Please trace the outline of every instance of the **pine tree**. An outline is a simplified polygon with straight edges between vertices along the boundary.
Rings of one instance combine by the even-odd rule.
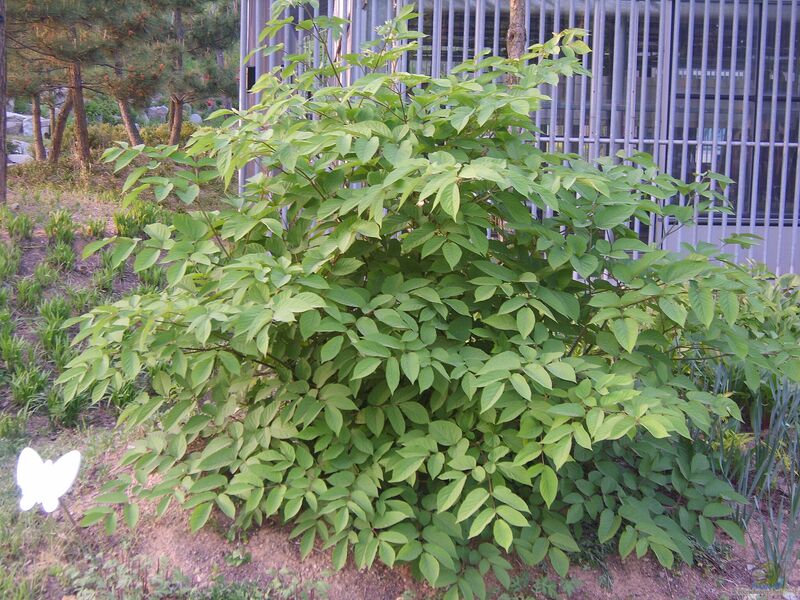
[[[76,155],[82,167],[89,167],[90,151],[84,97],[84,85],[82,73],[84,64],[94,64],[102,55],[107,42],[104,38],[102,29],[93,27],[93,18],[104,3],[93,0],[54,0],[48,1],[10,0],[8,8],[9,33],[9,47],[36,57],[34,64],[39,64],[42,68],[66,70],[69,100],[65,103],[54,127],[51,160],[56,163],[59,159],[64,126],[70,110],[74,112],[76,148]]]

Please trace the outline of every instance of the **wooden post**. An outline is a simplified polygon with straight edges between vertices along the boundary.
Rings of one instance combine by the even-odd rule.
[[[7,197],[7,163],[8,159],[7,155],[6,138],[6,104],[7,100],[6,71],[6,4],[5,0],[0,0],[0,202],[6,203]]]

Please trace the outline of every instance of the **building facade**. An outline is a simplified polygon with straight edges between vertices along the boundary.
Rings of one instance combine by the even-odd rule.
[[[730,248],[737,260],[763,262],[779,274],[800,270],[800,0],[526,0],[528,43],[543,41],[556,31],[574,27],[589,30],[588,42],[593,51],[582,60],[591,77],[576,77],[544,91],[552,98],[534,117],[544,147],[595,157],[640,151],[651,152],[662,169],[685,180],[707,170],[723,173],[737,182],[725,192],[733,214],[698,215],[697,224],[664,238],[669,222],[646,228],[637,224],[643,239],[674,249],[704,241],[716,243],[737,232],[759,235],[764,241],[748,249]],[[415,28],[426,35],[418,50],[407,57],[401,69],[438,76],[483,50],[503,56],[508,19],[508,0],[418,0]],[[338,51],[350,53],[375,36],[375,28],[396,13],[399,0],[321,0],[315,13],[342,16],[351,22]],[[270,0],[242,0],[242,58],[258,45],[258,33],[270,14]],[[241,105],[253,103],[246,84],[277,64],[281,55],[254,55],[241,67]],[[271,41],[284,43],[289,52],[304,43],[303,33],[287,27]]]

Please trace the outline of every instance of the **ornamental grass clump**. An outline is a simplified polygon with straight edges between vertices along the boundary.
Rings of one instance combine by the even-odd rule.
[[[780,339],[758,340],[737,323],[737,309],[755,284],[748,272],[725,262],[711,245],[678,255],[641,243],[630,221],[684,223],[694,208],[677,204],[678,193],[720,210],[719,177],[708,174],[689,184],[659,173],[648,155],[598,163],[540,149],[530,116],[545,99],[539,86],[581,72],[582,31],[564,31],[518,60],[491,58],[466,63],[443,79],[405,73],[392,68],[416,43],[406,27],[410,8],[381,28],[382,41],[354,56],[313,69],[311,53],[284,56],[288,66],[263,76],[253,90],[263,100],[250,111],[219,111],[220,129],[200,129],[183,149],[118,146],[104,155],[121,169],[141,157],[124,186],[130,196],[173,194],[191,207],[201,187],[216,179],[228,185],[227,209],[174,214],[171,224],[149,224],[145,239],[115,238],[112,259],[118,265],[132,257],[139,273],[158,265],[167,277],[163,290],[129,296],[74,320],[87,347],[59,377],[66,401],[86,393],[97,399],[149,372],[152,387],[126,406],[121,419],[131,426],[154,425],[124,458],[133,475],[109,482],[83,523],[116,524],[115,503],[123,503],[128,523],[136,523],[135,498],[156,502],[159,515],[173,502],[187,509],[192,530],[202,528],[213,514],[236,527],[252,527],[270,519],[289,523],[305,557],[316,547],[331,549],[335,566],[405,563],[448,596],[485,597],[484,575],[489,571],[507,585],[512,554],[532,565],[547,559],[562,576],[585,531],[618,545],[621,556],[653,554],[664,566],[691,559],[694,538],[712,542],[720,530],[741,540],[742,532],[729,517],[731,501],[743,501],[728,484],[714,477],[708,458],[693,447],[691,431],[708,431],[713,416],[740,418],[736,403],[696,387],[682,359],[702,352],[727,354],[781,371],[797,365],[798,349]],[[326,44],[341,33],[343,21],[329,17],[297,24]],[[258,159],[262,172],[248,179],[240,195],[231,184],[239,169]],[[165,161],[177,169],[171,177],[147,174]],[[339,84],[354,67],[367,74],[348,87]]]

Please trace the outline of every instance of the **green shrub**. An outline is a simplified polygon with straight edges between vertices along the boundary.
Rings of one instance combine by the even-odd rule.
[[[55,244],[59,243],[66,244],[70,244],[74,241],[75,235],[75,227],[71,213],[62,209],[50,212],[44,227],[45,234],[46,234],[50,243]]]
[[[2,286],[0,289],[0,309],[7,307],[9,302],[10,296],[10,292],[8,287]]]
[[[17,214],[7,218],[5,222],[7,231],[12,240],[18,241],[31,239],[33,234],[34,226],[34,222],[32,218],[25,214]]]
[[[713,415],[740,417],[735,403],[696,386],[685,363],[699,353],[724,354],[789,374],[800,365],[796,339],[759,339],[739,323],[737,310],[759,286],[747,271],[718,260],[718,251],[707,244],[679,256],[641,243],[630,219],[688,222],[695,198],[701,211],[720,201],[720,176],[707,175],[688,185],[658,172],[649,156],[638,153],[623,163],[590,163],[576,156],[541,151],[530,115],[543,98],[538,86],[582,70],[578,57],[588,49],[574,30],[534,48],[522,61],[494,58],[462,66],[446,79],[377,71],[347,88],[314,89],[315,82],[349,68],[342,64],[285,81],[269,74],[257,84],[265,103],[244,114],[228,112],[225,127],[198,133],[184,151],[120,146],[105,155],[122,169],[133,160],[175,161],[174,191],[189,204],[213,178],[231,182],[238,168],[258,159],[265,173],[252,177],[231,209],[175,215],[171,225],[150,225],[146,241],[118,238],[114,251],[120,258],[136,252],[136,271],[160,265],[167,277],[165,293],[130,297],[73,320],[93,343],[60,378],[66,401],[86,391],[101,398],[112,383],[135,380],[147,365],[153,388],[123,410],[122,420],[132,427],[156,420],[158,433],[139,441],[123,460],[135,473],[107,484],[105,492],[126,492],[159,502],[159,515],[175,500],[191,511],[190,528],[201,529],[216,508],[238,527],[249,527],[272,517],[290,523],[304,557],[317,545],[332,549],[334,566],[409,563],[415,573],[454,596],[484,597],[487,571],[507,586],[512,555],[531,565],[547,559],[563,577],[585,531],[616,544],[622,556],[652,553],[665,567],[693,559],[694,538],[710,545],[720,530],[742,540],[728,501],[745,501],[715,476],[692,436],[708,430]],[[382,29],[390,37],[382,51],[347,57],[368,72],[400,57],[408,5],[399,22]],[[87,512],[85,523],[116,523],[111,507],[101,505]],[[130,186],[165,185],[133,175]],[[157,485],[141,484],[157,472]]]
[[[87,120],[91,123],[108,123],[115,124],[120,122],[121,118],[117,102],[113,98],[103,95],[97,95],[87,100],[85,108],[86,110]]]
[[[47,265],[62,272],[73,271],[77,258],[71,243],[59,242],[49,249],[46,259]]]
[[[124,126],[120,124],[104,123],[91,123],[88,128],[90,149],[94,152],[102,152],[117,142],[129,139]],[[159,124],[140,128],[140,133],[146,145],[168,144],[170,131],[168,124]],[[197,130],[197,126],[187,121],[183,123],[181,131],[181,143],[185,143],[193,133]],[[73,147],[74,141],[74,128],[71,124],[66,127],[63,144],[65,148]]]

